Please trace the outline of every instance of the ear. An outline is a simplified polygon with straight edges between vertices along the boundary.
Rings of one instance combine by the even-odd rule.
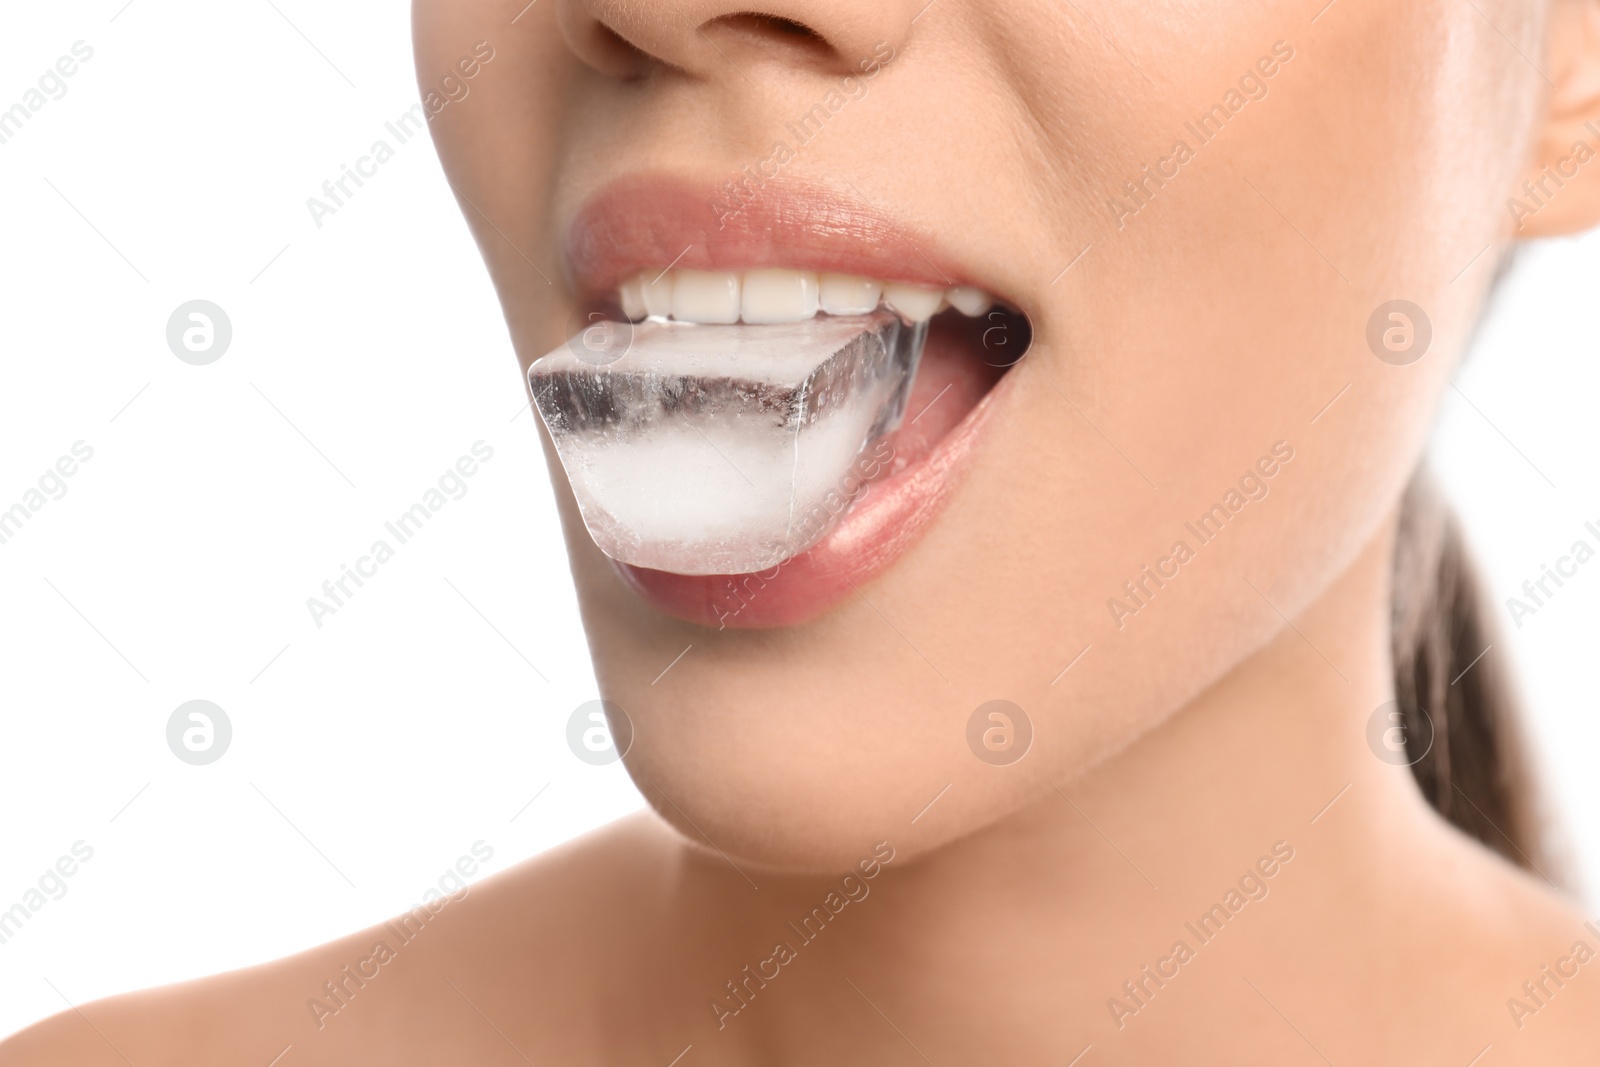
[[[1508,204],[1515,223],[1515,238],[1549,237],[1577,233],[1600,224],[1600,0],[1551,0],[1547,72],[1554,85],[1550,92],[1544,125],[1536,145],[1534,157]]]

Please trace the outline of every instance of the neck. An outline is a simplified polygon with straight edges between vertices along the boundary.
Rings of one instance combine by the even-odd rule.
[[[895,873],[883,886],[883,904],[863,906],[848,946],[833,945],[827,962],[898,1026],[917,1026],[940,1048],[963,1047],[976,1060],[1071,1059],[1088,1043],[1120,1041],[1132,1029],[1148,1040],[1213,997],[1234,1006],[1210,1012],[1211,1023],[1236,1017],[1239,998],[1257,996],[1225,972],[1271,976],[1273,956],[1333,925],[1341,938],[1386,936],[1377,923],[1341,910],[1367,908],[1384,893],[1386,872],[1413,867],[1446,829],[1427,811],[1408,769],[1378,759],[1367,742],[1367,719],[1392,696],[1388,617],[1390,540],[1386,532],[1313,604],[1269,644],[1156,730],[1077,781],[1059,783],[1037,805]]]

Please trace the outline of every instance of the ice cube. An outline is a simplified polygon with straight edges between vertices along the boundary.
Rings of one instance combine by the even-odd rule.
[[[899,425],[921,351],[927,323],[911,324],[882,308],[866,316],[826,316],[785,324],[702,325],[650,319],[637,324],[600,322],[533,363],[529,370],[530,390],[564,467],[589,533],[604,553],[628,564],[683,574],[740,574],[768,569],[817,543],[862,483],[856,461],[870,444]]]

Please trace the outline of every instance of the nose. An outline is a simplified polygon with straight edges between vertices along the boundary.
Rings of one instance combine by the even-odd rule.
[[[557,20],[572,52],[594,69],[617,78],[637,78],[663,67],[704,79],[748,77],[747,69],[772,62],[825,74],[856,74],[903,51],[925,0],[764,0],[759,11],[725,0],[558,0]]]

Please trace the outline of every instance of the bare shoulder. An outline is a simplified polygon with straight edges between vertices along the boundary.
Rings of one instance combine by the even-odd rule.
[[[1529,895],[1536,901],[1527,910],[1529,920],[1514,959],[1509,959],[1493,990],[1491,1013],[1495,1020],[1496,1047],[1505,1050],[1504,1063],[1593,1065],[1600,1042],[1600,925],[1583,914],[1578,902],[1537,887]]]
[[[1430,874],[1438,883],[1431,907],[1423,900],[1415,901],[1414,921],[1429,948],[1423,970],[1434,972],[1429,984],[1447,995],[1454,1028],[1477,1035],[1498,1064],[1594,1064],[1596,1047],[1600,1042],[1600,926],[1583,913],[1581,902],[1555,889],[1539,875],[1512,868],[1474,844],[1463,847]]]
[[[678,846],[668,830],[647,813],[627,818],[447,897],[350,936],[272,963],[167,987],[127,994],[72,1008],[0,1042],[0,1067],[189,1067],[195,1063],[232,1062],[294,1067],[310,1064],[473,1062],[475,1052],[491,1063],[508,1054],[507,1042],[526,1055],[530,1044],[552,1052],[540,1022],[574,1033],[582,1016],[594,1013],[597,980],[657,924],[644,920],[666,904],[657,894]]]

